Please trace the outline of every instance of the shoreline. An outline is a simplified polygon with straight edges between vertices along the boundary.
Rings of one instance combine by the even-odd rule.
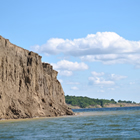
[[[82,109],[95,108],[108,108],[121,107],[139,107],[140,105],[140,103],[135,104],[129,103],[117,103],[115,104],[105,104],[103,107],[99,105],[93,106],[89,106],[85,108],[81,108],[80,106],[73,106],[69,104],[67,104],[68,107],[72,109]]]
[[[23,118],[17,119],[0,119],[0,123],[11,122],[18,122],[29,121],[38,120],[49,119],[64,118],[80,116],[91,115],[100,115],[107,114],[102,111],[100,113],[96,114],[98,112],[94,113],[96,112],[92,113],[94,112],[91,113],[87,112],[74,112],[74,115],[67,115],[61,116],[47,117],[39,117],[27,118],[21,119]],[[127,107],[140,107],[140,105],[138,106],[139,105],[135,106],[124,106]],[[104,108],[117,108],[115,107],[101,107]],[[82,109],[91,109],[89,108],[78,108],[79,110]],[[119,108],[121,108],[120,106]],[[75,107],[74,109],[76,109]]]
[[[67,115],[61,116],[47,117],[37,117],[29,118],[25,118],[21,119],[23,118],[15,119],[0,119],[0,123],[8,122],[12,122],[25,121],[38,120],[47,119],[51,119],[55,118],[53,119],[58,118],[62,118],[69,117],[80,116],[82,112],[81,113],[79,112],[74,112],[74,115]],[[73,109],[80,109],[78,110],[83,109],[93,109],[91,107],[89,108],[79,108],[81,107],[77,108],[73,107],[75,108],[70,108]],[[134,106],[121,106],[124,107],[140,107],[140,104],[138,104]],[[99,107],[102,108],[115,108],[119,106],[113,106],[111,107]],[[120,105],[119,108],[121,108]],[[92,107],[95,108],[97,107]]]
[[[61,118],[70,117],[77,116],[77,113],[73,114],[75,115],[66,115],[62,116],[48,117],[39,117],[27,118],[21,119],[23,118],[15,119],[0,119],[0,123],[5,122],[14,122],[12,121],[16,122],[21,121],[26,121],[37,120],[48,119],[57,118]]]

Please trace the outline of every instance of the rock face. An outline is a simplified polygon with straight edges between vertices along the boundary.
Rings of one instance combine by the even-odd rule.
[[[54,70],[50,64],[41,62],[41,56],[33,52],[28,51],[13,44],[8,41],[10,40],[5,39],[0,35],[0,119],[14,119],[21,118],[44,117],[58,116],[67,115],[73,115],[74,113],[69,109],[65,103],[65,99],[63,90],[60,83],[57,79],[58,72]]]

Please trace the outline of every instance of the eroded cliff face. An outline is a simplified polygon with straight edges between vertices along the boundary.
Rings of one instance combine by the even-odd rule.
[[[5,39],[1,36],[0,37],[0,119],[14,119],[21,118],[44,117],[58,116],[67,115],[73,115],[73,112],[66,106],[65,101],[64,93],[60,83],[57,79],[57,71],[53,70],[52,66],[50,64],[41,62],[41,56],[33,52],[29,52],[29,51],[19,47],[9,42],[9,40]]]

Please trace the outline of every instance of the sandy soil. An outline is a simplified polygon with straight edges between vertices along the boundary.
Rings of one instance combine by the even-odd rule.
[[[58,118],[71,117],[78,115],[76,113],[73,115],[66,115],[62,116],[48,117],[36,117],[32,118],[18,119],[2,119],[1,118],[0,123],[9,122],[14,122],[12,121],[16,122],[21,121],[25,121],[38,120],[45,119]]]
[[[131,103],[133,104],[127,103],[118,103],[116,104],[105,104],[104,106],[105,108],[116,107],[129,107],[140,106],[140,102],[139,104],[135,104]],[[80,109],[80,107],[78,106],[67,105],[72,109]],[[103,108],[99,105],[95,105],[97,106],[89,106],[86,108]]]

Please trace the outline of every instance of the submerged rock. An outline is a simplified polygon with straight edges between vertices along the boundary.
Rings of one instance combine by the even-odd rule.
[[[67,115],[73,115],[74,113],[66,106],[65,101],[64,92],[60,83],[57,79],[58,72],[54,70],[50,64],[41,62],[41,57],[36,53],[28,51],[13,44],[8,41],[10,40],[5,39],[0,35],[0,119],[16,119],[21,118],[44,117],[49,117]]]

